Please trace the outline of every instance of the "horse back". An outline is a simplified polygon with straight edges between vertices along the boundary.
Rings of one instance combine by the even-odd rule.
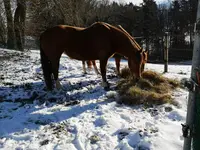
[[[40,39],[40,46],[42,50],[43,48],[44,53],[49,57],[60,57],[64,51],[64,50],[66,47],[67,42],[71,33],[76,31],[77,30],[81,30],[81,28],[78,28],[76,29],[70,26],[64,25],[59,25],[48,29],[41,34]]]
[[[112,43],[110,37],[110,31],[108,27],[103,24],[99,23],[96,23],[87,28],[76,27],[64,25],[55,26],[55,27],[48,29],[41,35],[40,40],[41,48],[44,49],[45,54],[50,56],[47,57],[57,57],[59,58],[62,54],[64,52],[70,57],[75,59],[82,60],[94,60],[102,58],[100,57],[105,57],[114,53],[112,46]]]
[[[79,30],[81,29],[79,28],[75,28],[76,31],[72,32],[73,33],[69,35],[69,42],[68,49],[66,49],[66,53],[73,58],[83,60],[93,60],[100,59],[103,57],[108,57],[114,53],[112,47],[112,45],[110,37],[110,33],[109,28],[108,28],[102,24],[98,23],[94,23],[94,24],[87,28]],[[77,57],[80,56],[79,58]]]

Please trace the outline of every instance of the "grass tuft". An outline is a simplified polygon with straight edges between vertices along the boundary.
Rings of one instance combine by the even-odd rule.
[[[119,103],[123,103],[129,105],[142,104],[151,106],[154,105],[158,105],[166,103],[168,103],[176,105],[171,95],[172,91],[178,87],[180,87],[180,83],[179,81],[167,78],[158,73],[151,71],[146,71],[142,73],[142,78],[137,82],[130,76],[130,72],[128,68],[124,68],[123,70],[122,68],[121,75],[122,79],[118,82],[117,88],[120,96],[118,101]]]

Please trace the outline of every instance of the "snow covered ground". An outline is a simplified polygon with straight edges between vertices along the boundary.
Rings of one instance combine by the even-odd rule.
[[[88,74],[83,75],[82,67],[82,63],[76,60],[72,60],[65,56],[61,58],[59,77],[64,88],[64,91],[53,91],[47,93],[44,89],[44,85],[39,56],[39,51],[33,51],[22,54],[20,52],[0,49],[0,149],[7,150],[115,150],[182,150],[183,141],[181,123],[185,122],[188,92],[183,89],[178,89],[174,91],[173,96],[180,106],[175,106],[168,104],[147,108],[143,106],[131,106],[120,105],[116,103],[117,93],[114,88],[118,79],[114,73],[115,66],[112,58],[108,63],[108,80],[113,88],[109,91],[105,91],[101,86],[101,77],[96,75],[94,71],[88,71]],[[191,65],[182,63],[178,64],[169,65],[169,73],[163,74],[167,77],[181,79],[190,77]],[[148,64],[145,69],[163,73],[164,66],[159,64]],[[124,61],[122,61],[122,67],[128,64]]]

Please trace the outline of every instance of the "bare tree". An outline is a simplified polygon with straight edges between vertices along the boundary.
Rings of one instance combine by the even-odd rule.
[[[26,29],[26,33],[27,35],[36,37],[38,39],[41,33],[48,28],[52,27],[59,24],[63,24],[64,23],[64,19],[53,1],[45,0],[29,0],[29,2],[27,5],[27,10]]]
[[[4,18],[5,11],[3,7],[3,2],[0,2],[0,46],[5,46],[6,44],[6,32],[5,19],[4,20],[5,16]]]
[[[67,21],[67,20],[63,7],[62,7],[60,2],[57,0],[53,0],[56,6],[59,10],[62,17],[63,17],[64,23],[68,22]]]
[[[25,0],[17,0],[17,7],[15,11],[14,20],[14,27],[15,31],[16,43],[17,49],[22,51],[24,50],[25,36],[25,26],[26,10],[26,5]]]
[[[40,35],[46,29],[59,24],[73,25],[76,26],[86,27],[92,23],[94,22],[96,14],[97,3],[96,0],[44,0],[29,0],[29,2],[27,5],[26,33],[27,34],[31,36],[35,36],[38,40]]]
[[[11,8],[10,0],[3,0],[6,14],[7,24],[7,48],[12,49],[16,48],[15,47],[15,44],[14,31],[13,19],[12,15]]]
[[[89,20],[95,16],[96,15],[95,12],[97,10],[95,10],[97,3],[97,1],[95,0],[60,0],[53,0],[57,8],[60,12],[62,18],[64,18],[64,23],[66,24],[78,26],[84,26],[88,24]]]

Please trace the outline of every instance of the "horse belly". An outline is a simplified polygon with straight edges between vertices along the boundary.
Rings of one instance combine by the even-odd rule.
[[[98,54],[98,52],[88,51],[88,49],[80,48],[82,49],[74,50],[75,49],[71,50],[66,50],[65,52],[70,58],[80,60],[95,60],[99,59]]]
[[[66,49],[66,54],[70,57],[74,59],[81,60],[97,60],[104,59],[108,57],[113,54],[112,52],[111,45],[110,41],[108,37],[105,37],[105,34],[97,32],[78,32],[70,37]]]

